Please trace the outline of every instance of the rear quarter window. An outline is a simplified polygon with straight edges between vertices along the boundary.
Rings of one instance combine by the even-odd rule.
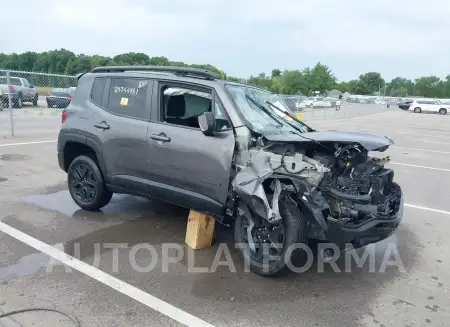
[[[102,103],[103,95],[106,83],[106,78],[95,78],[93,84],[91,92],[91,101],[97,105],[102,107]]]

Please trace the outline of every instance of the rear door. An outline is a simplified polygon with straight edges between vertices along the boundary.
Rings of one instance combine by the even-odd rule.
[[[148,147],[147,130],[150,113],[150,103],[153,80],[148,78],[122,77],[98,77],[94,79],[89,105],[93,110],[94,114],[90,119],[89,130],[90,134],[95,135],[95,140],[100,145],[106,168],[109,182],[117,186],[138,191],[142,193],[148,193],[148,172],[147,157]]]
[[[227,197],[235,141],[232,127],[224,108],[214,89],[186,83],[178,84],[163,81],[155,82],[154,89],[153,106],[159,110],[153,110],[152,118],[148,130],[148,138],[150,142],[148,164],[149,169],[153,174],[154,185],[153,191],[156,195],[173,201],[188,207],[213,212],[220,210]],[[199,128],[197,117],[206,111],[210,111],[214,113],[219,131],[213,136],[205,136]]]

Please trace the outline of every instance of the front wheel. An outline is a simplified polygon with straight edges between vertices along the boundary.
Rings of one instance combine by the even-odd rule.
[[[282,218],[280,222],[270,223],[255,214],[252,214],[247,207],[242,202],[238,208],[238,214],[235,224],[235,229],[234,234],[236,243],[242,256],[250,270],[257,274],[264,276],[277,276],[288,272],[298,262],[304,259],[307,253],[305,249],[308,243],[306,221],[301,212],[296,205],[286,200],[279,200],[279,210]]]
[[[443,115],[447,114],[447,110],[445,108],[441,108],[439,111],[439,114]]]
[[[37,107],[38,105],[38,97],[40,96],[36,95],[35,96],[32,103],[33,103],[33,106]]]
[[[77,205],[81,208],[88,211],[95,211],[107,205],[111,201],[112,194],[106,187],[102,174],[96,162],[91,157],[81,155],[75,158],[70,165],[68,171],[68,187],[72,198]]]
[[[417,113],[421,113],[421,111],[422,111],[420,107],[416,107],[415,109],[414,107],[414,112]]]

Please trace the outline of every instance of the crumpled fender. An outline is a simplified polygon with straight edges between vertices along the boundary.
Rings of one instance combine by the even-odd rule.
[[[281,192],[282,187],[279,180],[275,180],[274,185],[274,194],[272,200],[272,204],[270,204],[263,186],[262,183],[274,173],[274,168],[270,162],[270,158],[262,154],[261,155],[257,154],[242,170],[237,173],[232,183],[232,185],[235,191],[242,200],[249,205],[253,212],[270,222],[273,222],[281,219],[278,207],[278,198]]]

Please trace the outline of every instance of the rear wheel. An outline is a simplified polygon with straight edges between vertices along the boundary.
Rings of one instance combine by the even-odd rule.
[[[270,223],[255,214],[252,214],[244,204],[240,203],[238,209],[238,216],[235,222],[235,241],[238,246],[242,256],[251,270],[255,273],[264,276],[276,276],[289,272],[290,268],[305,258],[307,253],[304,248],[308,244],[306,220],[296,205],[285,199],[279,201],[279,209],[282,220],[275,223]]]
[[[447,114],[447,109],[443,108],[442,107],[439,111],[439,114],[443,115]]]
[[[37,107],[38,105],[38,97],[40,96],[36,95],[35,96],[32,103],[33,103],[33,106]]]
[[[68,171],[68,187],[72,198],[77,205],[83,209],[89,211],[95,211],[107,205],[111,201],[112,193],[106,187],[102,174],[96,162],[90,157],[82,155],[75,158],[70,165]]]
[[[415,109],[414,107],[414,112],[417,113],[421,113],[421,111],[422,111],[420,107],[416,107]]]

